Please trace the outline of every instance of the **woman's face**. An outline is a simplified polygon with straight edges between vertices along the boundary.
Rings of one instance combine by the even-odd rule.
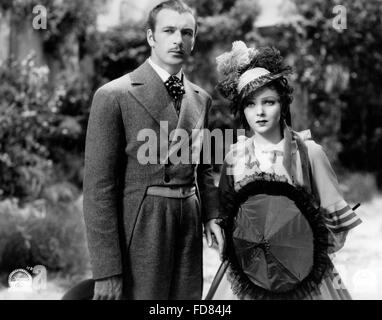
[[[245,116],[248,123],[251,129],[256,133],[266,136],[274,134],[277,130],[280,131],[280,125],[279,123],[281,115],[281,110],[280,99],[279,95],[276,90],[266,87],[259,90],[246,105],[244,111]]]

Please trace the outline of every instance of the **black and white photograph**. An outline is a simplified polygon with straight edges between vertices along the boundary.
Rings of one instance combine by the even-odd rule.
[[[150,316],[207,318],[231,316],[238,300],[382,300],[382,0],[0,0],[0,300],[148,300],[145,313],[148,320]],[[193,305],[166,307],[160,301],[192,301]]]

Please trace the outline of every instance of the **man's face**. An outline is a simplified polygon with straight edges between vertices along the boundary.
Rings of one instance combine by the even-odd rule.
[[[196,21],[191,13],[179,13],[170,9],[162,9],[157,15],[155,29],[154,33],[150,28],[147,32],[147,39],[149,44],[152,49],[151,57],[154,62],[172,74],[179,71],[182,65],[189,55],[190,55],[195,43],[195,29]]]

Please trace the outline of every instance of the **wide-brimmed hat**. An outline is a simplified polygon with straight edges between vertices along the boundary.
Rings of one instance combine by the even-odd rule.
[[[284,65],[280,53],[277,49],[268,47],[254,48],[248,48],[244,42],[240,41],[235,41],[232,45],[232,51],[224,53],[216,58],[217,62],[217,68],[219,75],[219,82],[217,87],[221,94],[228,99],[233,100],[239,96],[245,96],[255,91],[276,79],[286,76],[292,72],[291,67]]]

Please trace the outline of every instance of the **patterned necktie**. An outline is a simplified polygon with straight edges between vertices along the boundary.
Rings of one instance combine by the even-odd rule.
[[[173,75],[171,75],[164,84],[165,84],[166,89],[167,89],[170,96],[176,101],[180,100],[185,93],[184,87],[182,81],[177,77]]]

